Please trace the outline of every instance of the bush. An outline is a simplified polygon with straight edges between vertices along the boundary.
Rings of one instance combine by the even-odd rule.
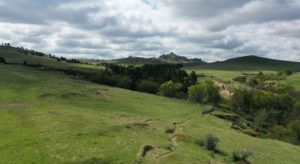
[[[295,103],[294,106],[294,107],[290,114],[289,118],[292,120],[300,120],[300,101],[299,101]]]
[[[215,136],[211,134],[210,134],[206,136],[206,143],[205,145],[208,150],[215,151],[217,146],[217,144],[219,141],[218,137]]]
[[[281,116],[281,113],[272,109],[260,109],[255,118],[255,124],[258,126],[265,128],[267,128],[279,123],[281,119],[280,120]]]
[[[283,111],[287,111],[292,110],[293,106],[293,102],[290,96],[286,94],[276,94],[271,92],[261,91],[256,91],[253,97],[253,103],[255,108],[258,109],[262,108],[279,110]]]
[[[0,63],[8,64],[7,63],[6,61],[5,58],[0,57]]]
[[[114,75],[110,75],[102,73],[98,73],[100,74],[94,75],[91,77],[91,81],[100,84],[104,84],[106,85],[118,87],[128,89],[130,88],[132,81],[128,76]]]
[[[137,86],[137,90],[143,92],[145,92],[155,94],[159,91],[159,84],[152,81],[146,80],[140,80],[142,81],[138,82]]]
[[[248,160],[248,158],[254,155],[252,151],[248,149],[242,149],[240,150],[235,151],[232,153],[233,159],[233,161],[238,162],[242,162],[249,163]]]
[[[129,77],[125,76],[117,76],[114,78],[117,78],[117,82],[116,86],[121,88],[130,89],[132,81]]]
[[[297,143],[300,143],[300,120],[296,120],[298,121],[293,121],[288,124],[288,126],[292,131],[293,135],[294,133],[295,141],[296,139]]]
[[[196,138],[195,140],[195,144],[201,147],[205,146],[205,141],[201,138]]]
[[[233,95],[230,100],[230,105],[232,109],[236,112],[241,113],[249,113],[251,108],[253,105],[253,91],[248,89],[239,88],[234,90]]]
[[[181,92],[182,86],[182,84],[171,81],[167,81],[163,83],[160,87],[160,94],[164,96],[171,97],[181,98],[183,93]]]
[[[201,84],[194,85],[188,88],[189,99],[192,101],[200,103],[211,103],[215,105],[217,105],[221,99],[221,97],[219,93],[219,88],[214,85],[212,81],[205,81],[203,82],[199,83]]]
[[[218,137],[215,136],[211,134],[208,134],[204,139],[200,137],[195,139],[195,144],[201,147],[205,147],[207,149],[211,151],[216,151],[217,144],[219,141]]]

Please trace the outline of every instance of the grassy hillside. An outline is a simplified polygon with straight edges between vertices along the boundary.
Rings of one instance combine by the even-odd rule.
[[[298,62],[293,62],[278,60],[271,59],[254,56],[247,56],[243,57],[235,58],[220,62],[216,62],[212,63],[204,64],[192,67],[186,69],[206,69],[227,70],[237,70],[241,71],[250,70],[273,70],[277,71],[284,70],[296,71],[300,71],[300,63]]]
[[[231,152],[237,149],[247,148],[253,151],[256,155],[250,160],[254,163],[268,163],[272,164],[295,163],[300,161],[300,147],[274,140],[251,137],[230,128],[230,123],[210,115],[201,115],[201,112],[210,109],[210,107],[188,103],[184,101],[172,99],[93,84],[88,82],[72,79],[60,73],[34,70],[29,68],[15,65],[0,65],[0,148],[0,163],[125,163],[208,163],[231,163]],[[203,136],[211,132],[220,138],[218,148],[219,152],[213,157],[210,152],[194,144],[194,139],[199,136]],[[151,145],[154,149],[142,156],[142,152],[145,145]],[[164,132],[168,128],[174,128],[175,132],[171,135]]]
[[[104,68],[100,66],[75,63],[70,63],[62,62],[64,61],[58,62],[57,60],[46,57],[37,56],[29,55],[31,54],[26,55],[18,52],[15,48],[11,47],[7,48],[8,47],[0,47],[0,57],[5,58],[6,62],[10,63],[14,63],[23,64],[24,60],[25,61],[29,64],[41,64],[48,67],[58,69],[68,69],[79,70],[88,72],[90,71],[94,71],[100,69]]]

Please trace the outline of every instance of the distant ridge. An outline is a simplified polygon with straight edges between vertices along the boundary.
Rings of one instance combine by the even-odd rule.
[[[154,57],[150,58],[136,57],[130,56],[126,58],[117,59],[111,60],[111,62],[121,64],[128,64],[136,65],[145,64],[164,63],[179,63],[187,65],[193,64],[192,65],[202,64],[205,63],[202,59],[196,58],[190,59],[186,57],[182,56],[180,56],[172,52],[171,53],[162,55],[157,58]]]
[[[281,70],[300,71],[300,62],[295,62],[287,61],[272,59],[250,55],[251,56],[246,56],[234,58],[219,62],[208,63],[204,65],[199,65],[195,67],[206,69],[211,69],[232,70],[274,70],[276,71]]]

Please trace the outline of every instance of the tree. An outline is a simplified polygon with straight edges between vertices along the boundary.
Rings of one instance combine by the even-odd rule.
[[[189,87],[188,91],[189,99],[192,101],[200,103],[211,103],[215,105],[217,105],[221,99],[221,97],[219,93],[219,89],[218,87],[214,85],[212,81],[205,81],[198,84]]]
[[[192,71],[190,75],[191,84],[196,84],[197,82],[197,74],[194,72],[196,71]]]

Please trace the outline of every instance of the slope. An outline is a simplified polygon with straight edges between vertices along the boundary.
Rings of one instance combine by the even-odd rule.
[[[71,79],[60,73],[48,71],[42,71],[16,65],[0,65],[0,163],[125,163],[205,163],[212,162],[231,163],[231,152],[237,149],[244,148],[251,149],[256,155],[250,160],[254,163],[278,164],[285,163],[298,163],[300,159],[300,147],[274,140],[255,138],[236,131],[230,128],[230,123],[210,115],[202,116],[201,112],[211,107],[193,104],[183,101],[98,85],[83,81]],[[203,136],[211,132],[220,138],[218,149],[221,153],[211,156],[210,152],[194,144],[194,139],[199,136]],[[166,134],[166,128],[175,128],[174,134]],[[153,148],[145,152],[146,146]]]

